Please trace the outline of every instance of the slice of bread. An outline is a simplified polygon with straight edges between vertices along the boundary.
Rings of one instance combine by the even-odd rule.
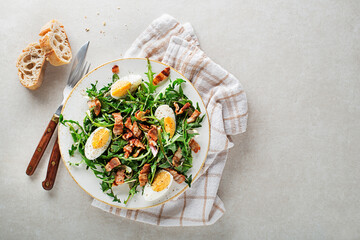
[[[43,26],[39,34],[42,38],[40,40],[40,46],[44,49],[47,59],[52,65],[57,66],[67,64],[71,61],[72,55],[71,49],[64,27],[61,23],[56,20],[52,20]]]
[[[29,89],[34,90],[41,86],[45,69],[46,64],[45,63],[45,54],[44,50],[40,46],[40,44],[36,42],[37,43],[32,43],[27,46],[23,51],[18,58],[17,64],[16,65],[18,69],[18,74],[21,84],[25,87]]]

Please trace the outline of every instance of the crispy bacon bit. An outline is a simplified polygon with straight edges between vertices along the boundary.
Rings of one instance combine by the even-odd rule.
[[[114,65],[112,68],[112,72],[116,74],[118,74],[119,73],[119,69],[118,65]]]
[[[138,139],[132,139],[129,141],[130,145],[131,146],[135,146],[140,148],[145,149],[145,145]]]
[[[113,115],[115,121],[113,131],[114,135],[119,135],[123,133],[123,120],[121,114],[122,113],[115,113],[111,114]]]
[[[130,130],[126,129],[126,133],[122,135],[122,138],[125,140],[129,140],[132,136],[133,138],[133,134]]]
[[[148,132],[150,130],[150,126],[140,123],[139,124],[143,131]]]
[[[141,130],[140,130],[136,121],[134,121],[134,122],[131,129],[132,132],[136,138],[140,137],[141,133]]]
[[[179,110],[179,106],[178,103],[174,102],[175,109],[175,113],[178,114]]]
[[[147,132],[147,136],[150,148],[153,155],[154,156],[156,156],[158,152],[157,144],[158,134],[156,126],[152,125],[150,130]]]
[[[150,130],[148,132],[148,134],[147,132],[149,138],[156,142],[158,138],[158,132],[156,126],[152,125]]]
[[[145,164],[139,174],[139,178],[140,186],[145,186],[145,185],[148,181],[148,175],[150,172],[150,164],[146,163],[148,164]]]
[[[123,147],[123,148],[125,155],[124,153],[124,158],[128,158],[130,155],[133,149],[133,146],[132,148],[131,143],[128,144]]]
[[[121,163],[119,159],[120,158],[115,157],[113,158],[106,164],[105,169],[108,173],[109,172],[114,168],[120,165]]]
[[[147,120],[143,117],[150,112],[150,110],[142,111],[138,110],[135,114],[135,118],[139,120],[140,121],[145,121]]]
[[[189,141],[189,145],[192,150],[196,153],[200,150],[200,146],[193,138]]]
[[[192,114],[187,120],[187,123],[191,123],[194,122],[201,113],[202,112],[200,112],[196,109]]]
[[[125,127],[129,129],[130,131],[132,128],[132,126],[131,117],[128,117],[125,123]]]
[[[175,110],[176,115],[178,115],[182,114],[185,110],[191,106],[192,105],[188,102],[179,110],[178,111],[179,107],[178,104],[174,102]]]
[[[175,170],[169,168],[165,168],[165,170],[169,172],[173,177],[176,182],[180,184],[184,182],[185,180],[186,179],[184,175],[180,174]]]
[[[142,148],[138,148],[134,154],[133,155],[134,158],[138,157],[138,156],[143,149]]]
[[[181,161],[180,161],[182,157],[182,151],[180,147],[179,147],[176,152],[175,152],[173,157],[172,160],[172,164],[176,167],[180,165]]]
[[[153,85],[157,85],[162,81],[166,80],[169,77],[170,73],[170,67],[168,67],[166,68],[156,76],[153,80]]]
[[[97,99],[93,99],[95,100],[91,100],[87,102],[90,109],[94,108],[93,109],[95,114],[97,117],[100,113],[101,107],[101,102]]]
[[[120,185],[124,183],[125,175],[125,168],[121,167],[116,173],[114,183],[115,186]]]

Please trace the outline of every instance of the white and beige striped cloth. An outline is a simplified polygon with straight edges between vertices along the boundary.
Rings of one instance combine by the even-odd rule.
[[[143,210],[128,210],[112,207],[96,200],[93,201],[92,205],[110,213],[133,220],[160,226],[188,226],[209,225],[215,223],[225,212],[224,204],[217,195],[218,188],[229,150],[234,145],[228,136],[246,132],[248,112],[246,95],[238,79],[214,62],[200,49],[198,40],[191,25],[187,23],[181,25],[176,19],[166,14],[155,20],[151,24],[135,41],[126,53],[124,57],[145,57],[163,62],[178,70],[193,83],[201,95],[206,105],[210,119],[211,131],[210,147],[206,161],[201,173],[191,187],[176,199],[159,206]]]

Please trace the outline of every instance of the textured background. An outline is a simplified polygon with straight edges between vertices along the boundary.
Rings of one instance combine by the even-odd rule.
[[[1,104],[0,123],[0,239],[108,239],[113,238],[134,239],[360,239],[360,163],[359,159],[360,123],[360,26],[360,1],[211,1],[156,1],[152,0],[122,1],[38,1],[1,1],[0,12],[0,100]],[[160,228],[115,217],[90,206],[91,198],[76,185],[61,163],[53,191],[45,192],[40,183],[45,179],[49,148],[33,177],[25,175],[26,167],[49,119],[62,97],[61,91],[66,81],[71,66],[54,67],[48,66],[42,87],[33,93],[21,86],[17,78],[15,64],[18,54],[31,41],[36,41],[40,27],[52,18],[57,18],[65,25],[73,50],[77,51],[84,42],[91,41],[88,57],[94,67],[106,61],[119,58],[150,22],[163,13],[169,13],[183,22],[191,22],[198,36],[203,50],[215,61],[239,78],[247,93],[249,104],[249,119],[248,130],[244,135],[232,137],[236,146],[231,150],[220,187],[219,193],[228,211],[215,225],[195,228]]]

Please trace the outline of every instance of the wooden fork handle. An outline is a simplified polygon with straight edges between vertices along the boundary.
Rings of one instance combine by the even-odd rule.
[[[42,157],[49,142],[55,130],[59,120],[58,116],[54,114],[47,127],[36,149],[28,166],[26,172],[27,175],[31,176],[34,172],[40,161],[41,157]]]
[[[56,138],[55,144],[54,144],[50,158],[48,166],[46,178],[42,183],[43,188],[46,190],[51,190],[53,187],[55,180],[59,164],[60,158],[61,157],[58,142],[58,138]]]

